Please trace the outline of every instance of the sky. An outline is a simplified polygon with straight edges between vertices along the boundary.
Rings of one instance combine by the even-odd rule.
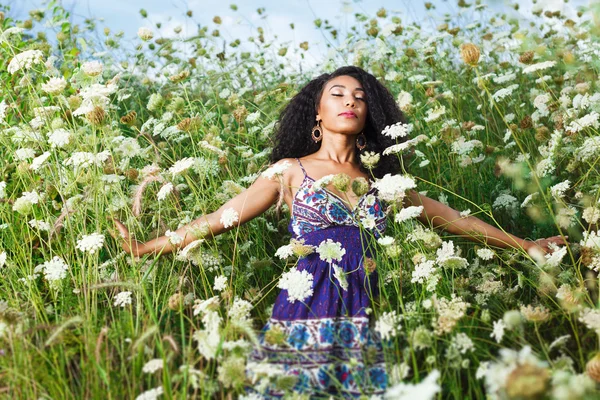
[[[289,43],[290,47],[297,48],[301,42],[308,41],[310,46],[307,58],[315,64],[327,53],[326,40],[323,34],[315,28],[313,21],[318,18],[329,21],[334,26],[343,30],[354,23],[354,12],[374,16],[377,10],[383,7],[392,15],[398,15],[404,24],[415,22],[432,29],[441,24],[444,13],[454,14],[459,10],[456,0],[430,0],[435,6],[435,10],[427,12],[423,1],[397,0],[242,0],[234,1],[190,0],[58,0],[71,14],[74,22],[79,23],[91,16],[97,18],[100,31],[107,26],[112,32],[123,31],[125,41],[138,42],[136,34],[139,27],[147,27],[168,37],[174,36],[173,28],[181,26],[183,36],[197,32],[197,26],[209,25],[209,33],[216,27],[212,22],[214,16],[220,16],[223,22],[219,29],[223,38],[228,42],[238,38],[243,39],[256,35],[256,26],[264,26],[267,38],[277,34],[279,43]],[[0,0],[0,4],[11,5],[11,14],[20,19],[27,19],[29,10],[45,7],[48,0]],[[559,10],[567,14],[574,14],[576,6],[589,4],[587,0],[571,0],[566,4],[561,0],[538,0],[550,10]],[[509,6],[517,1],[499,0],[483,0],[491,12],[516,12]],[[531,9],[531,1],[520,1],[520,13],[525,14]],[[143,19],[139,12],[142,7],[148,12],[148,19]],[[258,7],[264,7],[266,11],[262,16],[257,13]],[[237,11],[230,10],[231,3],[239,6]],[[189,9],[194,14],[191,18],[184,15]],[[162,22],[161,30],[156,28],[155,22]],[[290,23],[295,23],[295,30],[290,29]],[[468,0],[469,4],[476,0]]]

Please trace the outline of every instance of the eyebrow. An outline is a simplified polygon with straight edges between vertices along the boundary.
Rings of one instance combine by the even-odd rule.
[[[337,84],[330,87],[329,91],[332,91],[330,90],[336,87],[346,88],[346,87],[342,85]],[[358,91],[363,91],[364,93],[364,89],[360,87],[358,87],[356,88],[354,89]]]

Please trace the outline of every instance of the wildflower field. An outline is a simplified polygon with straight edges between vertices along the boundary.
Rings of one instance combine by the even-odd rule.
[[[542,256],[511,247],[497,248],[417,222],[414,210],[388,209],[388,226],[375,258],[381,294],[371,311],[377,329],[390,345],[386,354],[390,380],[387,395],[363,398],[597,399],[600,379],[598,273],[600,269],[599,204],[600,116],[600,9],[593,4],[567,16],[534,3],[532,14],[494,13],[481,1],[460,1],[455,15],[441,16],[430,3],[413,3],[440,21],[433,29],[406,22],[403,14],[383,9],[355,16],[360,23],[345,31],[327,21],[313,21],[332,47],[315,69],[302,63],[312,43],[300,40],[281,46],[258,25],[252,37],[226,41],[219,32],[222,22],[219,16],[191,36],[158,34],[158,25],[147,22],[133,39],[107,28],[102,32],[91,19],[81,26],[69,22],[69,13],[54,2],[23,21],[13,19],[9,7],[0,7],[0,395],[16,399],[245,398],[243,386],[273,383],[289,391],[289,399],[305,398],[293,377],[281,375],[277,369],[246,362],[280,289],[302,283],[290,273],[299,257],[287,229],[289,209],[272,209],[242,226],[210,239],[199,239],[173,255],[133,257],[114,238],[112,216],[124,222],[139,241],[166,235],[177,244],[176,229],[216,210],[269,169],[270,138],[282,108],[308,79],[346,64],[357,65],[377,76],[393,93],[409,124],[389,127],[385,134],[404,140],[383,153],[407,157],[403,174],[416,182],[416,190],[515,235],[532,240],[560,234],[568,236],[569,244]],[[273,331],[268,340],[286,341]],[[234,223],[236,215],[222,215],[222,219]],[[250,382],[245,369],[254,370],[254,382]],[[260,7],[256,12],[268,18],[268,11]]]

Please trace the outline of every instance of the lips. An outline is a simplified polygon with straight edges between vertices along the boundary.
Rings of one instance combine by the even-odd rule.
[[[355,118],[357,117],[355,113],[351,111],[347,111],[347,112],[340,113],[339,116],[353,117]]]

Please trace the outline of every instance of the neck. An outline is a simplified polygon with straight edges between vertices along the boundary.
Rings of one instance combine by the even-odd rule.
[[[328,133],[323,135],[320,148],[314,153],[317,158],[331,160],[340,163],[356,163],[357,161],[355,151],[357,134],[346,134],[330,132],[326,132]]]

